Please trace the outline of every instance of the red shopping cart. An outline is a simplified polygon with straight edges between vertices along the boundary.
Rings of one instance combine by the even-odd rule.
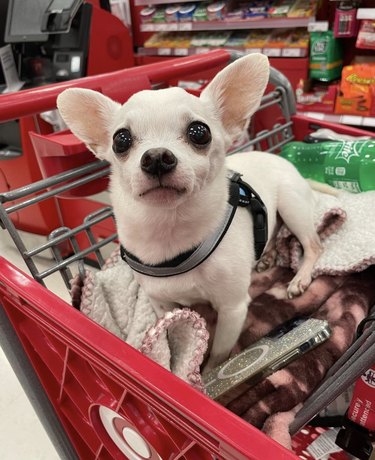
[[[211,400],[92,321],[46,288],[45,280],[58,271],[69,288],[74,271],[81,273],[83,261],[89,257],[102,267],[105,258],[103,252],[116,238],[111,207],[102,205],[89,195],[102,189],[109,172],[109,164],[94,160],[67,132],[65,141],[58,133],[45,139],[35,135],[45,179],[13,191],[0,193],[0,222],[9,233],[31,272],[32,278],[0,256],[0,307],[1,345],[61,457],[65,459],[184,459],[188,460],[221,459],[292,459],[296,456],[215,402]],[[55,108],[57,95],[66,87],[84,87],[99,90],[122,103],[134,92],[143,88],[165,86],[181,77],[224,66],[237,55],[221,50],[197,56],[77,80],[0,97],[0,122]],[[288,80],[273,68],[270,80],[272,88],[263,98],[259,113],[272,107],[279,115],[271,126],[252,135],[248,146],[277,153],[281,146],[293,139],[298,140],[319,127],[334,127],[308,118],[296,116],[293,94]],[[12,220],[12,215],[52,197],[68,207],[69,215],[77,205],[78,221],[72,225],[64,220],[62,227],[53,231],[47,241],[37,247],[27,248]],[[316,392],[317,405],[313,402],[306,405],[293,426],[296,430],[339,393],[349,380],[354,381],[370,364],[355,360],[358,344],[345,357],[352,367],[333,391]],[[38,268],[38,257],[52,250],[55,257],[47,269]],[[60,170],[51,172],[52,161],[46,161],[57,152],[61,157],[57,164]],[[364,134],[359,130],[334,125],[336,132]],[[74,154],[83,155],[78,161]],[[87,218],[81,215],[89,211]]]

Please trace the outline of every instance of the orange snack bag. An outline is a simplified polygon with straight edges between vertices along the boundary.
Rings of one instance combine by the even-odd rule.
[[[336,103],[335,112],[341,114],[352,114],[362,116],[373,116],[375,113],[375,64],[354,64],[356,65],[345,66],[342,71],[342,76],[340,88],[340,92],[337,98]]]

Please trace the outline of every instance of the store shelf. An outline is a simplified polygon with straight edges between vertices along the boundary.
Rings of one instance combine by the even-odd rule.
[[[207,52],[213,49],[217,49],[217,47],[201,47],[179,48],[161,47],[159,48],[143,47],[138,48],[138,54],[142,56],[186,56],[199,54]],[[250,54],[253,53],[260,52],[270,57],[279,57],[298,58],[307,56],[308,52],[307,48],[238,48],[234,49]]]
[[[171,0],[135,0],[135,6],[147,6],[152,5],[167,4],[171,4]],[[179,5],[181,3],[196,2],[196,0],[180,0],[178,1]]]
[[[291,28],[306,27],[316,20],[312,17],[306,18],[276,18],[252,20],[230,21],[215,21],[193,22],[169,23],[161,23],[157,24],[153,23],[141,24],[140,28],[142,32],[178,31],[201,31],[218,30],[253,29]]]
[[[350,125],[368,127],[375,127],[375,117],[364,117],[352,115],[327,114],[323,113],[313,112],[298,112],[298,114],[324,121],[336,123],[340,123]]]

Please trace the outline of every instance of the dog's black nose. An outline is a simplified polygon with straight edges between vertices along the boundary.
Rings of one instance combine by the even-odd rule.
[[[140,163],[141,163],[141,169],[148,174],[156,176],[160,176],[169,172],[175,169],[177,164],[177,159],[173,153],[167,149],[162,148],[148,149],[142,156]]]

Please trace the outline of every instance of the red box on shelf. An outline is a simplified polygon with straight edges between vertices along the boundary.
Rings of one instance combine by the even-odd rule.
[[[319,83],[309,88],[309,82],[301,79],[296,88],[296,94],[297,110],[301,112],[308,111],[327,113],[332,113],[334,112],[336,97],[338,89],[338,84],[333,84],[327,85]]]

